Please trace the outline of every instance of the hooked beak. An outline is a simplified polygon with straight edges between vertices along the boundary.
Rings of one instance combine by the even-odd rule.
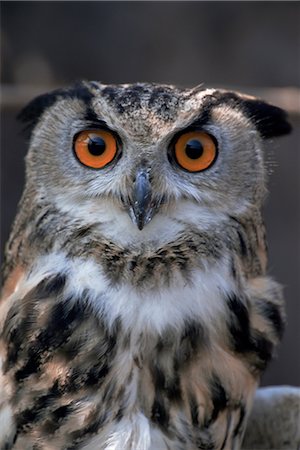
[[[132,198],[132,202],[129,210],[130,216],[132,220],[137,226],[141,231],[144,227],[144,226],[150,222],[154,214],[155,210],[153,203],[151,202],[152,198],[152,193],[151,184],[149,178],[149,170],[145,169],[140,169],[137,173],[133,188]]]

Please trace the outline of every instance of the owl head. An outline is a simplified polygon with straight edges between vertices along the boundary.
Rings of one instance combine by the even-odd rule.
[[[97,82],[81,82],[70,88],[58,90],[41,96],[32,101],[20,114],[20,119],[26,123],[31,135],[27,163],[27,187],[33,191],[36,202],[46,201],[77,219],[111,227],[118,233],[134,229],[134,236],[146,235],[148,228],[157,233],[157,225],[166,230],[173,223],[185,220],[195,225],[208,222],[217,215],[238,214],[261,205],[265,192],[265,170],[263,146],[263,140],[290,133],[290,127],[284,111],[261,100],[234,92],[199,87],[192,89],[182,89],[171,86],[139,83],[130,85],[104,85]]]

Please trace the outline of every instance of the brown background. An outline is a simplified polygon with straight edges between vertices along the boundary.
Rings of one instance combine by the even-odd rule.
[[[2,249],[16,210],[16,205],[21,193],[24,179],[24,159],[26,145],[15,118],[17,112],[32,96],[54,87],[68,84],[77,79],[96,79],[108,83],[143,81],[171,83],[189,86],[204,82],[207,86],[232,87],[250,93],[259,93],[290,110],[294,134],[269,143],[266,152],[272,174],[269,184],[270,194],[265,210],[270,250],[270,271],[285,287],[288,315],[288,327],[277,358],[270,366],[263,379],[263,384],[300,384],[299,346],[300,338],[300,244],[299,240],[300,220],[300,192],[299,188],[300,156],[299,146],[300,138],[299,91],[300,69],[299,65],[300,45],[299,27],[300,19],[300,2],[276,2],[1,2],[2,110],[1,131],[2,167],[1,198],[2,226]]]

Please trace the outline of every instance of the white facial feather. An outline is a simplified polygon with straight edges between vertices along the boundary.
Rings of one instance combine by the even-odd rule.
[[[117,203],[109,199],[80,197],[64,194],[56,198],[55,204],[59,211],[66,213],[74,220],[82,225],[95,225],[101,235],[115,243],[124,247],[130,245],[143,245],[147,243],[151,243],[157,248],[175,240],[190,225],[201,231],[205,231],[217,226],[228,219],[226,213],[215,208],[197,204],[197,202],[192,200],[182,199],[165,207],[162,206],[162,211],[157,213],[149,224],[143,230],[139,230],[132,222],[127,212]]]

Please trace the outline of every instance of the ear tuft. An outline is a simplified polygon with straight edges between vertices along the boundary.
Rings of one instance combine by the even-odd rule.
[[[255,123],[256,127],[263,138],[266,139],[279,136],[288,134],[291,132],[292,128],[288,120],[287,114],[284,110],[280,108],[267,103],[259,99],[251,99],[243,98],[241,103],[244,110],[248,117]]]
[[[36,125],[40,117],[45,110],[53,105],[57,99],[61,91],[54,91],[49,93],[43,94],[35,98],[26,105],[17,116],[17,119],[21,122],[25,124],[24,132],[30,134],[33,129]]]
[[[44,112],[48,108],[52,106],[57,100],[64,98],[76,98],[81,100],[88,105],[93,95],[89,89],[87,83],[79,81],[69,88],[64,88],[55,90],[51,92],[43,94],[35,98],[26,106],[20,112],[17,117],[18,120],[25,124],[24,131],[29,134],[31,133],[33,129],[36,125],[40,117]]]
[[[287,112],[276,106],[270,104],[258,98],[252,97],[238,92],[219,90],[212,95],[213,100],[212,105],[226,104],[233,108],[241,109],[244,113],[252,122],[256,127],[262,138],[266,139],[287,134],[291,132],[292,128],[288,120]]]

